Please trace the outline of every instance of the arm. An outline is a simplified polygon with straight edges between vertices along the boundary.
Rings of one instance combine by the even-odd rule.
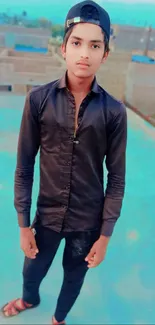
[[[120,106],[120,110],[117,115],[112,122],[109,132],[108,139],[106,161],[106,165],[108,173],[108,179],[105,198],[103,213],[103,222],[101,231],[101,235],[108,237],[112,235],[115,224],[120,215],[124,196],[125,186],[126,159],[126,154],[127,132],[127,117],[125,105],[121,104]]]
[[[30,227],[30,218],[31,200],[34,170],[35,158],[37,154],[40,144],[40,134],[39,127],[37,110],[35,106],[34,102],[32,98],[32,94],[29,93],[26,98],[22,119],[20,130],[18,143],[17,158],[17,164],[15,173],[14,198],[14,203],[18,216],[18,222],[20,227]]]
[[[117,220],[120,215],[124,194],[125,186],[126,153],[127,131],[127,119],[126,108],[121,104],[120,109],[117,115],[112,122],[111,126],[109,130],[107,149],[106,161],[106,165],[108,172],[108,180],[103,211],[103,221],[101,229],[101,233],[99,238],[94,244],[92,248],[84,261],[88,262],[88,268],[92,268],[95,267],[101,263],[105,257],[107,247],[108,243],[113,231],[114,226]]]

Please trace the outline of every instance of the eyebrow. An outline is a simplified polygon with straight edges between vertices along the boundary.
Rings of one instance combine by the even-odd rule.
[[[90,42],[95,43],[103,43],[103,41],[101,40],[90,40]],[[75,36],[71,36],[72,39],[74,39],[82,41],[83,39],[79,37]]]

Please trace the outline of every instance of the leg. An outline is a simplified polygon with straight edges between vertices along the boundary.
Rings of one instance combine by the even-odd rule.
[[[60,243],[61,239],[61,235],[53,231],[40,226],[36,227],[37,232],[36,237],[36,241],[39,251],[35,260],[26,257],[23,270],[23,279],[24,277],[23,286],[23,295],[22,299],[16,299],[8,303],[2,307],[1,311],[4,316],[9,317],[14,316],[27,309],[27,308],[31,308],[35,306],[40,303],[39,291],[39,287],[41,282],[47,273],[50,266],[53,260]]]
[[[73,306],[79,294],[83,284],[85,276],[88,269],[86,261],[85,263],[85,258],[89,252],[94,243],[99,237],[99,232],[87,232],[75,233],[71,232],[73,233],[67,235],[66,240],[66,244],[64,252],[63,262],[64,274],[64,278],[60,294],[57,303],[55,314],[55,319],[59,322],[63,321]]]
[[[39,289],[41,282],[47,273],[55,256],[61,240],[61,235],[58,233],[44,227],[38,226],[36,229],[37,232],[36,237],[36,241],[39,251],[39,252],[34,260],[26,257],[25,259],[23,271],[23,300],[30,304],[34,305],[39,303],[40,301],[39,293]]]

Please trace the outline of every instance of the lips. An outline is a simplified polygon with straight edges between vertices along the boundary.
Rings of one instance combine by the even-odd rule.
[[[84,62],[78,62],[77,65],[88,67],[89,67],[89,64]]]

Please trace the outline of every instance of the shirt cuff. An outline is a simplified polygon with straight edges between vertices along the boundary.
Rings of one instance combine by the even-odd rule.
[[[30,227],[30,213],[18,213],[18,223],[19,227],[26,228],[26,227]]]
[[[106,237],[111,237],[112,233],[113,233],[114,227],[116,222],[114,221],[103,221],[103,223],[101,229],[101,235],[102,235]]]

